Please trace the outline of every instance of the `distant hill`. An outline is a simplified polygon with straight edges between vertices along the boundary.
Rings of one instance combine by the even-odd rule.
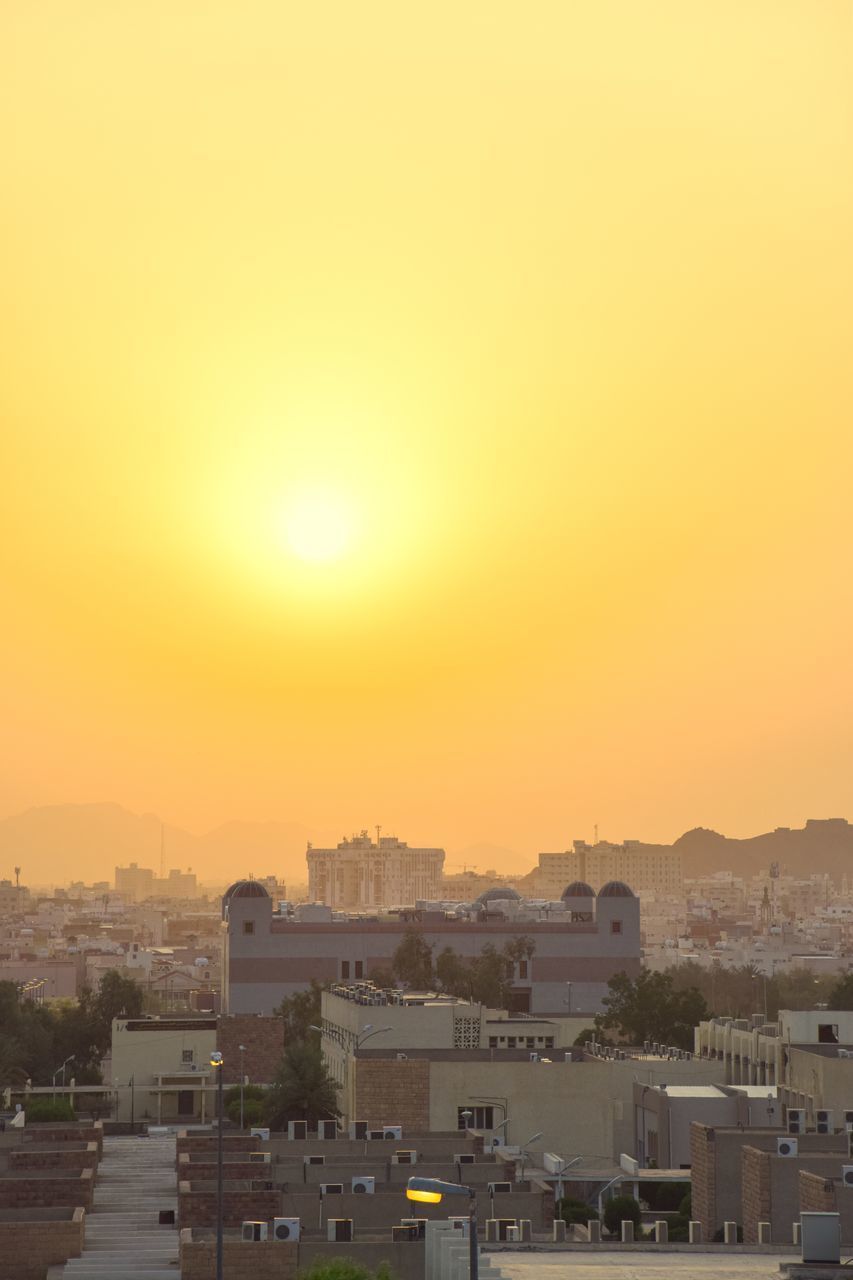
[[[853,876],[853,826],[842,819],[808,819],[804,828],[778,828],[771,832],[744,839],[728,838],[712,830],[697,828],[687,832],[674,842],[672,847],[682,853],[684,872],[689,877],[729,869],[741,875],[754,875],[777,861],[783,874],[802,876],[827,873],[839,882],[843,875]]]
[[[15,864],[22,867],[22,884],[65,883],[72,879],[113,881],[114,867],[135,861],[160,873],[161,821],[155,814],[136,814],[115,803],[47,806],[36,808],[0,820],[0,878],[12,877]],[[256,875],[276,874],[284,880],[305,879],[305,850],[308,839],[320,842],[327,836],[297,823],[231,821],[199,836],[167,823],[164,827],[166,868],[192,869],[200,880],[232,880],[252,873]]]

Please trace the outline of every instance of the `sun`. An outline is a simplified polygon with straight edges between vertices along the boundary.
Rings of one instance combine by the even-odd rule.
[[[337,494],[314,492],[297,497],[289,506],[284,514],[284,528],[286,543],[292,553],[301,560],[318,563],[330,562],[340,559],[350,548],[354,534],[354,522],[348,505]]]

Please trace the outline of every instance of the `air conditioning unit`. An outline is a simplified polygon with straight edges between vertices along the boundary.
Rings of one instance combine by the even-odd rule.
[[[512,1183],[509,1181],[497,1181],[488,1183],[488,1191],[489,1195],[503,1194],[510,1193],[512,1189]]]
[[[853,1189],[853,1165],[842,1165],[842,1185],[847,1188]]]
[[[368,1131],[368,1138],[372,1140],[380,1140],[385,1137],[384,1130],[380,1129],[372,1129]]]
[[[500,1135],[493,1135],[490,1140],[490,1144],[493,1149],[501,1148],[506,1146],[506,1140],[504,1136]]]
[[[397,1150],[392,1157],[392,1163],[400,1165],[412,1165],[417,1163],[417,1152],[414,1150]]]
[[[337,1138],[338,1134],[337,1122],[334,1120],[320,1120],[318,1123],[318,1139],[333,1140]]]
[[[340,1243],[353,1241],[353,1219],[329,1219],[327,1222],[327,1241]]]
[[[250,1137],[263,1141],[270,1141],[270,1128],[266,1127],[255,1127],[250,1129]]]
[[[475,1153],[464,1152],[466,1153],[457,1153],[452,1156],[453,1161],[459,1164],[471,1164],[475,1163]]]
[[[352,1140],[367,1140],[369,1131],[367,1123],[362,1121],[354,1121],[349,1124],[349,1138]]]
[[[833,1130],[832,1111],[823,1109],[819,1109],[815,1111],[816,1132],[819,1134],[831,1134]]]
[[[777,1155],[787,1157],[794,1157],[798,1155],[798,1138],[777,1138]]]
[[[401,1219],[401,1226],[410,1228],[414,1228],[417,1232],[416,1239],[425,1239],[427,1218],[414,1218],[412,1219]]]
[[[805,1132],[805,1110],[801,1108],[788,1108],[787,1113],[787,1130],[789,1134],[800,1134]]]
[[[343,1194],[343,1184],[339,1182],[334,1183],[324,1183],[320,1184],[320,1193],[322,1197],[337,1194]]]
[[[306,1165],[325,1165],[326,1156],[322,1154],[312,1154],[303,1156],[303,1163]]]
[[[271,1152],[255,1151],[249,1152],[249,1162],[259,1164],[271,1164]]]
[[[287,1126],[287,1135],[289,1140],[299,1140],[303,1141],[307,1139],[307,1122],[298,1120],[296,1121],[288,1121]]]
[[[392,1226],[392,1241],[396,1243],[399,1242],[416,1242],[420,1239],[417,1227],[401,1224]]]
[[[375,1178],[371,1176],[356,1176],[351,1179],[351,1192],[354,1194],[374,1194],[375,1190]]]
[[[401,1126],[393,1125],[384,1125],[382,1132],[383,1139],[401,1140],[403,1135]]]
[[[396,1053],[396,1061],[408,1061],[408,1055],[402,1052]]]
[[[529,1062],[539,1062],[540,1056],[538,1052],[533,1051],[529,1053]]]
[[[273,1221],[273,1240],[284,1242],[299,1242],[301,1233],[300,1218],[276,1217]]]
[[[506,1241],[510,1238],[508,1233],[511,1229],[517,1229],[517,1219],[496,1219],[497,1240],[502,1241]]]
[[[243,1221],[241,1231],[241,1237],[243,1242],[257,1242],[266,1241],[268,1234],[268,1224],[264,1221]]]

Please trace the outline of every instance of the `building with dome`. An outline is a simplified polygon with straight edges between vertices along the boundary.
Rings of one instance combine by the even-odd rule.
[[[644,844],[636,839],[617,844],[602,840],[592,844],[576,839],[571,850],[539,853],[535,875],[538,895],[551,896],[560,892],[560,887],[572,881],[588,882],[600,892],[607,882],[620,881],[629,884],[635,893],[653,893],[659,897],[681,897],[683,890],[682,857],[680,851],[668,846]]]
[[[628,885],[613,881],[596,893],[586,881],[571,882],[549,902],[527,900],[509,886],[492,887],[469,903],[451,907],[439,901],[417,900],[413,906],[382,912],[339,912],[322,902],[297,905],[273,902],[262,883],[242,879],[228,889],[222,900],[224,931],[223,993],[226,1012],[271,1014],[282,999],[308,987],[313,978],[325,983],[359,983],[389,969],[395,951],[408,932],[416,928],[437,958],[447,947],[466,959],[480,954],[487,944],[500,952],[509,942],[530,941],[530,953],[516,962],[510,1011],[545,1016],[572,1014],[590,1016],[601,1010],[609,979],[622,970],[633,977],[640,971],[640,902]]]

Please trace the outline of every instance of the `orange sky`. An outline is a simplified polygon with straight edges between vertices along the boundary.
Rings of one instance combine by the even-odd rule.
[[[293,819],[325,831],[372,824],[453,849],[484,839],[532,856],[584,835],[668,839],[699,823],[736,835],[853,811],[851,800],[851,392],[853,12],[847,0],[618,0],[402,4],[233,0],[9,0],[0,13],[0,211],[3,620],[0,635],[4,737],[0,814],[48,802],[114,800],[199,830],[229,817]],[[309,542],[330,532],[337,556],[303,560],[293,522],[308,507]]]

